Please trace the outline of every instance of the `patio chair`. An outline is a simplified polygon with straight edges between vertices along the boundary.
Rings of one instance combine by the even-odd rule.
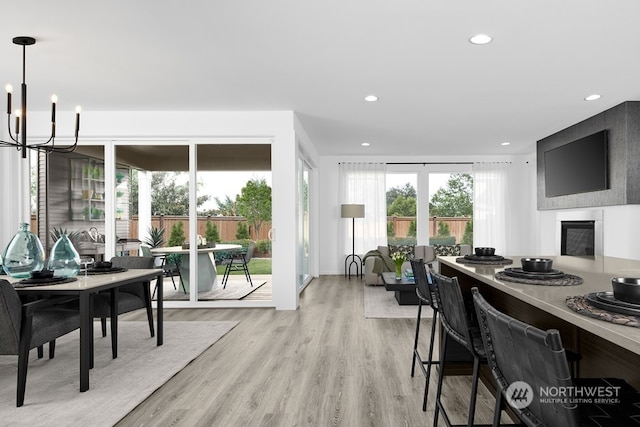
[[[175,291],[177,289],[174,277],[177,276],[184,293],[187,293],[181,274],[180,267],[173,257],[168,257],[165,255],[154,255],[151,251],[149,246],[141,245],[140,247],[143,257],[154,257],[154,267],[159,267],[163,269],[164,277],[169,277],[171,280]],[[157,290],[157,284],[152,295],[152,299],[154,298]]]
[[[245,251],[234,252],[230,257],[222,260],[221,265],[226,265],[222,281],[223,289],[225,289],[231,270],[238,270],[242,269],[245,275],[246,280],[250,283],[251,287],[253,287],[252,281],[247,264],[251,261],[255,247],[255,241],[251,241]]]
[[[7,280],[0,280],[0,355],[18,355],[17,392],[17,407],[23,406],[25,394],[29,354],[29,350],[38,347],[38,358],[42,357],[43,344],[49,343],[49,359],[54,358],[56,339],[79,328],[79,311],[57,308],[56,304],[69,300],[68,297],[42,299],[22,304],[21,300],[13,286]]]

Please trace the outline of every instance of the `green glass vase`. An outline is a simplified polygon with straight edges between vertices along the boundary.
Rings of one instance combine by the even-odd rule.
[[[54,277],[73,277],[77,275],[80,269],[81,264],[79,254],[66,234],[62,234],[52,248],[47,269],[54,271]]]
[[[43,247],[38,237],[29,231],[29,224],[25,223],[21,223],[18,231],[11,240],[2,254],[4,271],[9,275],[15,278],[29,278],[32,271],[40,271],[44,267],[45,259]]]

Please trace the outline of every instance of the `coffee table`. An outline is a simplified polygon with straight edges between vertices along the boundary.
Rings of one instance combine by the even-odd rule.
[[[395,279],[395,272],[384,272],[381,273],[385,288],[388,291],[394,291],[396,300],[397,300],[399,305],[418,305],[419,301],[416,292],[416,284],[412,281],[408,281],[404,275],[399,279]]]

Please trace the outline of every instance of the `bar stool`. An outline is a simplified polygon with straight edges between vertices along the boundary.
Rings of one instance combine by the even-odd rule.
[[[441,397],[444,372],[444,361],[446,360],[447,342],[452,339],[462,345],[470,354],[473,358],[472,382],[467,426],[473,426],[474,422],[480,364],[487,362],[485,350],[480,335],[478,326],[473,320],[476,316],[470,316],[466,309],[460,286],[456,277],[451,278],[432,272],[435,284],[432,288],[436,297],[436,301],[440,312],[440,322],[444,331],[440,355],[440,368],[436,398],[436,407],[434,417],[434,427],[438,425],[439,412],[441,412],[448,427],[452,425],[442,403]]]
[[[637,425],[640,414],[640,395],[622,379],[572,379],[568,362],[558,330],[552,329],[544,331],[506,315],[493,307],[482,297],[477,288],[472,288],[473,300],[489,365],[498,387],[493,426],[498,426],[503,400],[507,399],[513,411],[526,426],[567,426],[571,427],[600,426],[624,426]],[[554,390],[592,390],[597,387],[605,387],[601,390],[618,390],[614,397],[619,402],[607,402],[605,398],[596,402],[581,404],[578,400],[562,399],[541,399],[540,389],[550,388]],[[580,392],[581,397],[590,395]],[[524,383],[530,387],[528,391]]]
[[[425,377],[425,384],[423,400],[423,411],[427,411],[427,402],[430,376],[432,365],[439,365],[439,361],[433,361],[433,353],[438,309],[434,294],[430,287],[432,286],[430,277],[427,272],[423,259],[412,259],[410,261],[416,285],[416,292],[419,301],[413,350],[411,376],[414,377],[415,372],[416,360],[420,363],[420,367]],[[418,348],[420,327],[422,308],[423,304],[432,309],[431,328],[430,339],[427,359],[423,359],[420,354]]]

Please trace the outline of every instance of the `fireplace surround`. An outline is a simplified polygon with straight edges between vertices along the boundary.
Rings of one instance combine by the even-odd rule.
[[[603,210],[586,210],[581,211],[559,212],[556,215],[556,250],[558,255],[589,257],[604,256],[603,243]]]

